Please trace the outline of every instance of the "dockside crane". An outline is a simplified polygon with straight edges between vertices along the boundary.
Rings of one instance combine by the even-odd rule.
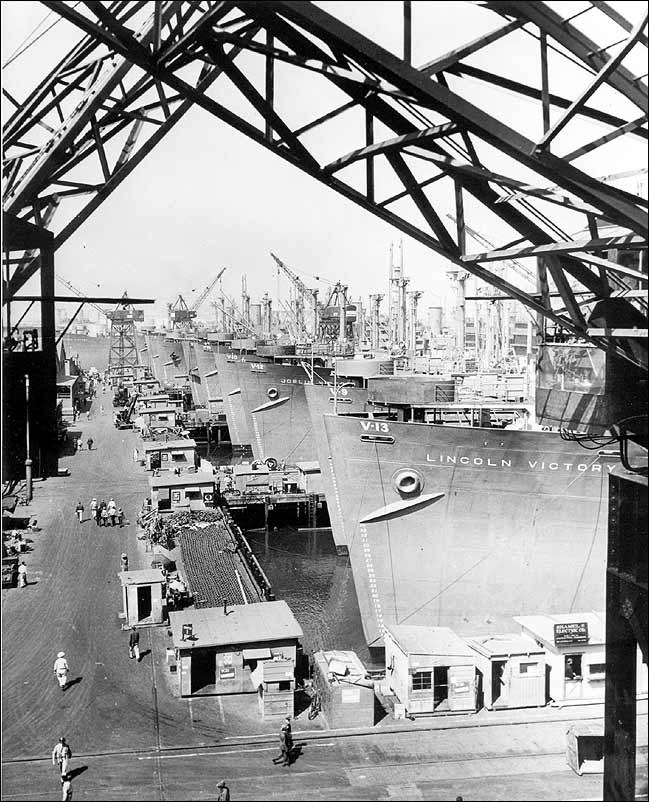
[[[276,255],[271,252],[271,255],[279,267],[292,283],[296,291],[296,295],[294,303],[294,316],[298,330],[314,337],[317,335],[318,329],[319,308],[318,301],[318,290],[308,288],[295,272],[283,263]],[[306,300],[312,307],[312,332],[309,331],[305,321],[304,310]]]
[[[196,318],[199,308],[211,292],[224,273],[226,268],[224,266],[210,283],[200,294],[191,306],[188,306],[181,293],[174,303],[168,305],[170,322],[173,328],[192,329],[193,325],[192,321]]]
[[[92,307],[102,315],[107,318],[109,317],[109,310],[104,309],[95,303],[87,299],[87,293],[83,292],[61,276],[56,274],[56,280],[80,298],[86,299],[86,304]]]

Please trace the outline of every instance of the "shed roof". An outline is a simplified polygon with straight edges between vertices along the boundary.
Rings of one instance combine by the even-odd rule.
[[[554,648],[554,625],[561,623],[588,623],[588,644],[605,644],[605,613],[593,611],[588,612],[551,615],[516,616],[512,619],[517,622],[535,638]]]
[[[78,375],[75,376],[65,376],[57,379],[56,384],[59,385],[72,386],[82,378]]]
[[[209,646],[223,646],[250,643],[261,643],[303,637],[303,632],[287,603],[282,600],[230,606],[226,616],[221,606],[209,608],[195,609],[173,612],[169,614],[174,646],[185,649]],[[182,641],[182,624],[192,624],[194,641]]]
[[[146,407],[148,408],[141,409],[138,414],[141,415],[154,415],[162,413],[175,413],[178,409],[175,407],[154,407],[150,408]]]
[[[164,476],[154,477],[150,477],[149,482],[152,489],[156,489],[161,487],[209,485],[213,486],[215,481],[214,475],[206,472],[198,472],[194,473],[188,473],[177,475],[173,474]]]
[[[159,441],[152,441],[144,443],[144,452],[169,450],[174,449],[189,448],[196,449],[196,442],[192,439],[173,439],[175,440]]]
[[[516,634],[506,634],[504,635],[490,636],[471,638],[466,638],[467,644],[478,652],[488,657],[535,654],[543,654],[543,648],[539,646],[528,637]]]
[[[233,466],[233,476],[252,475],[268,475],[270,471],[267,465],[263,463],[259,464],[254,469],[250,463],[243,463],[238,465]]]
[[[118,576],[120,579],[122,586],[131,585],[148,584],[165,583],[165,577],[160,569],[142,569],[140,570],[124,571],[119,573]]]
[[[474,657],[473,652],[464,640],[457,635],[454,631],[446,627],[435,627],[400,625],[392,625],[386,628],[394,639],[407,654],[421,654],[442,655]]]
[[[314,461],[300,461],[295,463],[297,468],[303,473],[307,474],[312,473],[320,472],[320,466],[318,460]]]

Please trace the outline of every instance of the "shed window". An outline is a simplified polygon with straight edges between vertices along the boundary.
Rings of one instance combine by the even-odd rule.
[[[539,672],[538,671],[538,663],[534,662],[520,662],[520,669],[519,673],[522,675],[524,674],[526,675],[537,676]]]
[[[597,678],[603,678],[605,675],[605,663],[593,663],[589,665],[589,676]]]
[[[158,414],[157,419],[159,422],[167,422],[169,419],[170,418],[166,415],[159,415]]]
[[[580,680],[582,672],[582,654],[570,654],[565,656],[564,676],[566,680]]]
[[[429,690],[432,689],[432,672],[428,671],[429,672],[417,672],[412,674],[412,687],[413,691]]]
[[[278,684],[278,690],[281,691],[290,691],[291,689],[291,682],[292,681],[289,680],[285,681],[280,681]]]
[[[196,499],[200,499],[201,497],[201,491],[198,489],[191,489],[187,488],[185,491],[185,496],[188,498]]]

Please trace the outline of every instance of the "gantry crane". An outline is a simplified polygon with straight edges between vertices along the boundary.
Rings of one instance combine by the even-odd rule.
[[[211,292],[216,284],[222,276],[226,269],[224,266],[211,282],[201,293],[191,306],[189,307],[180,293],[174,304],[168,304],[170,321],[173,327],[184,328],[192,328],[192,321],[196,318],[198,310],[202,304]]]
[[[318,290],[308,288],[297,275],[280,260],[276,255],[271,252],[271,255],[281,270],[282,270],[292,283],[296,290],[296,295],[294,307],[294,315],[298,331],[310,334],[315,337],[318,331],[318,317],[319,313],[318,300]],[[304,315],[304,307],[306,299],[312,305],[313,315],[311,327],[311,333],[305,322]]]

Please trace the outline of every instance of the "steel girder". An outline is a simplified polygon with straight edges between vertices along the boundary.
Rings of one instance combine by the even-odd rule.
[[[482,3],[490,10],[507,18],[505,25],[417,68],[309,2],[147,2],[83,3],[79,9],[61,1],[43,4],[79,28],[86,36],[16,110],[5,126],[5,209],[53,229],[58,248],[195,104],[436,252],[581,337],[635,362],[639,353],[622,338],[588,336],[583,290],[591,303],[628,288],[631,277],[640,296],[624,300],[646,315],[646,269],[621,271],[601,254],[614,246],[598,227],[615,223],[623,247],[647,248],[647,201],[611,186],[571,163],[614,139],[647,140],[647,90],[625,65],[542,2]],[[496,110],[470,103],[463,91],[463,75],[537,101],[545,124],[535,142],[522,135],[515,123],[500,117]],[[526,35],[540,39],[541,87],[520,83],[513,63],[508,76],[490,73],[463,62],[495,41],[506,55],[509,37]],[[622,118],[595,106],[587,90],[569,98],[551,89],[547,68],[547,49],[583,66],[585,78],[614,90],[637,111]],[[319,115],[298,125],[281,94],[280,65],[312,81],[312,101],[325,80],[338,91],[340,104],[323,101]],[[563,301],[561,310],[550,306],[553,294],[515,285],[484,265],[504,250],[510,256],[543,256],[539,271],[550,276]],[[496,254],[464,254],[465,195],[493,216],[514,239],[496,248]],[[585,120],[607,125],[611,129],[596,141],[584,133],[582,145],[562,157],[550,151],[549,109],[564,110],[566,128],[578,131]],[[618,16],[608,20],[625,53],[647,45],[643,21],[634,27]],[[346,122],[346,138],[336,159],[325,157],[316,142],[333,120]],[[207,91],[223,75],[249,105],[251,114],[242,113],[240,103],[217,102]],[[438,211],[440,187],[455,201],[456,232],[447,230]],[[8,288],[10,298],[39,266],[28,257],[12,275]],[[577,218],[589,227],[590,239],[569,236]],[[412,16],[404,15],[404,48],[409,54]],[[605,3],[593,3],[591,12],[611,16]],[[378,186],[384,182],[397,190],[379,199]],[[355,162],[365,163],[362,177],[348,168]],[[509,166],[492,168],[494,152]],[[391,134],[376,142],[377,126]],[[264,81],[253,67],[261,64]]]

